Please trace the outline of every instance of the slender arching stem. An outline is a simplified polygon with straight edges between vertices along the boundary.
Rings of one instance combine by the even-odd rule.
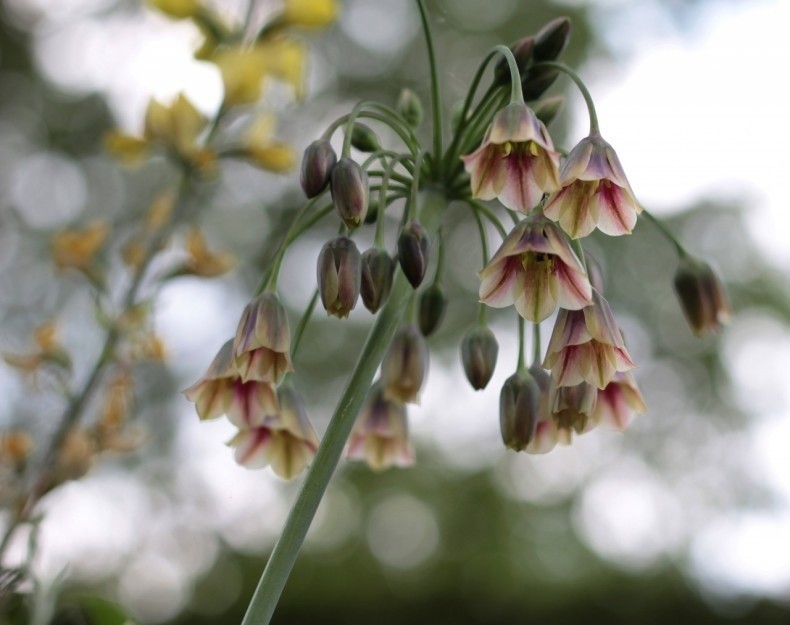
[[[672,243],[676,250],[680,258],[688,257],[688,253],[680,242],[664,223],[642,206],[642,215],[650,221],[668,241]]]
[[[427,14],[424,4],[424,0],[417,0],[420,15],[427,46],[431,78],[431,87],[433,134],[433,158],[437,169],[434,173],[438,178],[441,174],[442,138],[441,93],[438,75],[438,70],[436,61],[431,29],[428,21]]]
[[[476,211],[478,211],[488,219],[496,228],[500,235],[504,238],[507,236],[507,232],[500,221],[493,212],[480,202],[472,199],[466,199],[466,202]]]
[[[591,94],[585,84],[577,73],[569,67],[561,63],[550,61],[543,61],[533,65],[534,68],[547,67],[556,69],[568,75],[578,88],[584,98],[588,111],[590,122],[590,135],[595,135],[600,134],[597,114]]]
[[[295,359],[302,339],[307,326],[314,311],[320,294],[316,288],[305,311],[304,312],[294,333],[291,349],[291,355],[292,359]]]
[[[533,366],[540,366],[541,362],[541,355],[542,353],[541,344],[540,323],[533,323]]]

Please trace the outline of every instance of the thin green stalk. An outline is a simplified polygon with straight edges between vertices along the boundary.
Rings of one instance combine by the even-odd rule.
[[[503,239],[507,236],[507,232],[503,225],[493,212],[480,202],[472,199],[466,199],[467,204],[475,211],[478,211],[486,217],[496,228]]]
[[[383,228],[386,209],[388,203],[386,193],[388,189],[390,177],[393,175],[393,171],[399,162],[402,162],[410,157],[406,155],[401,155],[394,158],[386,165],[380,189],[379,200],[378,213],[376,217],[376,224],[374,244],[378,247],[382,247],[383,237]]]
[[[540,323],[533,323],[533,366],[540,366],[542,361],[541,357],[542,352],[541,345]]]
[[[296,358],[296,355],[305,331],[315,309],[319,296],[319,292],[316,288],[305,311],[304,312],[294,333],[291,350],[291,356],[292,360]]]
[[[511,90],[510,103],[517,103],[524,104],[524,99],[521,84],[521,78],[517,63],[512,52],[507,46],[502,45],[498,45],[493,49],[503,56],[507,62],[509,67],[511,79]]]
[[[547,67],[556,69],[568,75],[576,85],[584,98],[588,111],[590,122],[590,135],[596,135],[600,134],[597,114],[591,94],[585,84],[577,73],[571,68],[564,64],[551,61],[543,61],[533,65],[534,68]]]
[[[437,65],[436,61],[431,29],[428,20],[426,11],[423,0],[417,0],[420,15],[428,52],[431,80],[432,115],[433,127],[433,157],[437,169],[434,173],[437,178],[441,177],[442,134],[441,99]]]
[[[242,625],[268,625],[317,509],[340,458],[356,418],[386,350],[399,327],[409,297],[413,291],[402,272],[398,271],[388,301],[379,313],[344,392],[341,397],[311,466],[305,478],[245,614]],[[436,231],[445,202],[444,196],[436,190],[427,190],[421,194],[422,223],[430,233]]]
[[[668,241],[673,244],[680,258],[688,257],[688,253],[683,246],[665,224],[642,206],[642,215],[650,221]]]
[[[525,319],[520,315],[518,315],[518,335],[519,345],[517,369],[519,371],[525,369]]]
[[[480,238],[482,255],[483,266],[487,265],[489,256],[488,248],[487,235],[485,231],[484,225],[480,216],[473,206],[470,206],[478,228]]]
[[[364,105],[359,111],[356,116],[358,118],[372,119],[385,124],[393,130],[404,143],[412,154],[416,153],[419,148],[419,142],[413,134],[410,129],[405,129],[399,125],[393,125],[392,121],[388,116],[378,113],[363,110],[365,106],[371,106],[370,102],[363,102],[356,106]],[[333,122],[322,135],[322,139],[329,140],[336,129],[348,122],[351,117],[352,113],[349,113],[342,116]]]

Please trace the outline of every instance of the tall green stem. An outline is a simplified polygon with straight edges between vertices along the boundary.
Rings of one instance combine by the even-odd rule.
[[[346,388],[341,397],[311,467],[306,476],[246,612],[242,625],[268,625],[317,509],[340,458],[356,418],[382,359],[399,326],[409,298],[413,291],[402,272],[398,272],[387,303],[378,315]],[[438,229],[439,219],[446,200],[443,195],[435,190],[427,190],[421,193],[421,222],[431,235]]]
[[[572,69],[564,64],[551,61],[542,61],[534,65],[535,68],[544,67],[552,68],[561,71],[571,78],[583,96],[587,106],[590,122],[590,135],[595,135],[600,134],[597,114],[591,94],[585,84],[577,73]]]
[[[428,22],[426,10],[424,4],[424,0],[417,0],[420,15],[428,51],[431,79],[432,114],[433,120],[433,160],[437,168],[441,168],[442,144],[442,126],[440,89],[438,76],[438,72],[431,30]],[[441,173],[439,170],[433,173],[438,177]]]

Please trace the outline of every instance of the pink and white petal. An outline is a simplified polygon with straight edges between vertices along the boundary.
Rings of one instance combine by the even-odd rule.
[[[514,288],[516,287],[519,270],[518,265],[520,264],[517,259],[506,259],[490,264],[480,272],[481,283],[479,289],[480,302],[492,307],[501,308],[514,304]]]
[[[539,149],[535,159],[534,168],[536,184],[545,193],[552,193],[559,190],[561,187],[559,180],[559,154],[550,149]]]
[[[587,139],[582,139],[570,152],[563,163],[560,173],[559,180],[561,185],[566,186],[579,179],[584,175],[587,169],[593,148],[592,143]]]
[[[595,205],[599,214],[598,227],[603,233],[612,236],[619,236],[631,233],[636,224],[637,218],[637,211],[631,195],[613,183],[604,181],[593,196],[590,203]]]
[[[558,442],[559,434],[556,424],[551,420],[542,420],[537,424],[534,436],[527,446],[524,451],[529,454],[541,455],[549,452],[554,449]]]
[[[499,147],[489,143],[484,143],[478,150],[462,158],[466,171],[471,175],[471,184],[472,196],[477,199],[490,200],[496,198],[505,183],[506,171],[502,161],[502,155]]]
[[[617,154],[610,144],[606,143],[605,149],[605,153],[610,173],[609,179],[616,184],[625,190],[633,197],[633,192]]]
[[[527,272],[519,272],[513,290],[515,307],[518,313],[527,320],[537,323],[549,317],[557,309],[558,293],[558,284],[553,275],[545,271],[533,271],[528,274]]]
[[[636,366],[625,347],[620,348],[616,346],[613,350],[615,361],[615,367],[617,372],[625,372],[636,368]]]
[[[571,191],[567,196],[560,209],[560,215],[559,222],[564,231],[571,237],[575,239],[586,237],[595,229],[599,218],[597,204],[590,201],[597,183],[578,181],[569,187]]]
[[[588,368],[584,377],[585,381],[594,386],[600,389],[604,388],[611,382],[615,375],[616,371],[614,348],[608,345],[592,341],[584,346],[586,353],[586,361],[588,364]]]
[[[200,380],[194,385],[184,391],[185,397],[190,401],[194,402],[196,410],[200,419],[203,420],[215,419],[225,414],[228,408],[230,402],[231,384],[231,380],[227,379],[217,379],[215,380]]]
[[[504,169],[506,173],[504,183],[498,196],[503,205],[512,210],[517,210],[526,214],[539,202],[543,194],[543,189],[538,185],[534,169],[536,158],[521,146],[513,150],[504,160]]]
[[[272,432],[267,428],[257,428],[253,429],[245,429],[238,432],[227,444],[235,449],[234,456],[235,460],[238,464],[247,468],[254,469],[262,468],[266,466],[270,463],[273,439]]]
[[[590,369],[589,350],[585,349],[586,346],[569,346],[557,354],[551,370],[553,380],[558,387],[574,387],[584,382]]]
[[[228,419],[236,426],[242,428],[253,428],[271,425],[278,420],[278,405],[274,389],[270,384],[252,381],[245,383],[236,380],[233,386],[230,403],[227,412]]]
[[[555,266],[554,275],[559,286],[558,297],[559,305],[563,308],[571,310],[579,310],[591,304],[592,300],[592,288],[586,273],[580,272],[569,266],[558,262]]]
[[[514,143],[521,143],[540,138],[540,123],[531,109],[524,104],[514,102],[497,112],[492,121],[489,131],[489,139],[491,143],[501,145],[509,142]]]
[[[586,326],[592,338],[601,343],[608,344],[617,347],[624,347],[624,342],[613,314],[607,300],[599,292],[594,290],[592,295],[593,299],[593,305],[584,308],[584,317]]]
[[[556,255],[564,264],[572,268],[576,271],[586,275],[583,264],[572,248],[570,243],[560,227],[546,220],[543,232],[550,247],[549,253]]]
[[[302,472],[311,462],[316,452],[316,448],[302,439],[292,435],[286,430],[273,431],[273,440],[269,452],[269,461],[274,472],[284,479],[290,479]]]

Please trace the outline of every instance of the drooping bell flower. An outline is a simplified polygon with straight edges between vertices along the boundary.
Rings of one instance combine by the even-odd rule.
[[[557,441],[561,444],[568,445],[572,442],[573,434],[582,434],[594,428],[596,424],[593,417],[597,398],[597,391],[593,385],[584,382],[573,386],[557,386],[555,382],[550,390],[549,403],[557,433]]]
[[[499,308],[514,305],[521,316],[535,323],[542,321],[551,315],[558,305],[565,309],[578,310],[592,303],[592,290],[584,267],[557,226],[541,217],[525,219],[509,234],[488,264],[479,274],[481,281],[479,292],[480,301],[490,306]]]
[[[631,233],[642,210],[635,197],[615,151],[600,135],[594,134],[587,137],[574,147],[563,164],[560,174],[561,189],[550,197],[543,210],[546,217],[558,222],[573,239],[588,236],[596,227],[607,235],[617,236]]]
[[[559,189],[558,170],[559,156],[545,126],[525,104],[514,102],[498,112],[486,133],[482,145],[474,152],[462,158],[466,171],[471,175],[472,197],[484,200],[498,199],[508,208],[527,213],[540,201],[544,193],[550,193]]]
[[[239,431],[228,444],[235,449],[235,461],[243,466],[253,469],[271,465],[274,472],[284,478],[289,479],[302,472],[315,455],[319,443],[316,433],[305,412],[302,400],[297,392],[290,384],[286,383],[278,389],[276,398],[272,394],[274,410],[267,414],[245,415],[228,415],[231,421],[239,427]]]
[[[239,377],[234,362],[233,340],[231,339],[222,346],[205,373],[198,381],[183,392],[188,400],[194,402],[197,413],[201,420],[215,419],[227,413],[232,400],[234,383]]]
[[[401,403],[419,403],[419,394],[428,372],[429,364],[429,352],[426,340],[416,326],[410,324],[401,328],[395,336],[381,363],[381,375],[385,398]]]
[[[535,381],[539,389],[537,417],[537,421],[532,439],[523,451],[529,454],[545,454],[554,449],[559,439],[559,432],[552,413],[550,402],[551,378],[549,374],[538,365],[533,365],[528,371]]]
[[[414,462],[414,452],[408,438],[407,408],[401,403],[389,400],[385,397],[383,385],[379,381],[371,389],[350,436],[347,455],[350,460],[363,460],[373,469],[378,471],[394,466],[402,467],[411,466]]]
[[[579,311],[561,310],[557,318],[549,344],[543,367],[552,371],[552,377],[557,386],[575,386],[584,381],[602,390],[614,379],[616,372],[624,372],[636,367],[631,359],[608,303],[597,291],[593,291],[593,303]]]
[[[617,372],[606,388],[597,390],[597,397],[592,417],[594,422],[598,425],[622,431],[627,427],[634,415],[646,413],[647,407],[636,383],[630,372]]]
[[[248,303],[242,314],[234,341],[235,365],[243,381],[253,380],[275,384],[279,383],[287,372],[294,371],[290,356],[290,332],[285,309],[274,292],[265,292]]]

